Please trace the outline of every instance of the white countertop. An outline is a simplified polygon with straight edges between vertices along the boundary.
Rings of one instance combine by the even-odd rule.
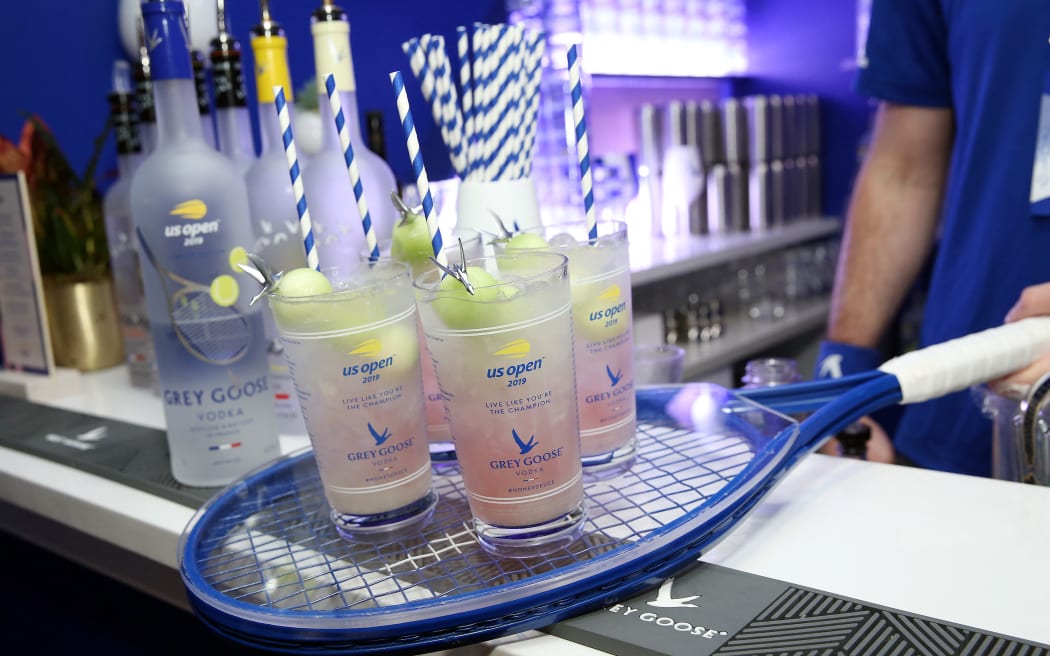
[[[1050,645],[1050,624],[1044,616],[1050,604],[1050,488],[812,455],[804,459],[748,518],[702,560],[867,602]],[[177,571],[177,540],[194,513],[192,509],[89,474],[13,450],[0,448],[0,500],[86,534]],[[123,368],[81,376],[81,393],[50,402],[57,407],[163,428],[161,401],[148,392],[128,388]],[[498,647],[499,655],[543,651],[544,655],[596,653],[559,639],[548,637]],[[282,448],[288,452],[304,444],[305,437],[282,437]],[[19,526],[6,527],[17,534]]]

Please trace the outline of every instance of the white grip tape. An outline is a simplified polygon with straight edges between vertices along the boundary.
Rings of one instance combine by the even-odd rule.
[[[897,377],[902,393],[902,403],[916,403],[968,388],[973,385],[995,379],[1029,365],[1042,355],[1050,351],[1050,316],[1029,318],[965,336],[902,355],[886,362],[878,368]]]

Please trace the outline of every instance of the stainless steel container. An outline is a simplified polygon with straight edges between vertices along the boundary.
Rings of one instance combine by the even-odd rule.
[[[760,95],[745,97],[744,102],[747,115],[747,125],[748,129],[747,138],[749,158],[748,163],[755,164],[761,162],[769,162],[772,158],[770,149],[772,141],[771,109],[768,97]]]
[[[657,237],[660,233],[660,227],[662,188],[662,166],[664,135],[663,137],[662,114],[659,108],[652,104],[644,104],[640,109],[638,117],[639,155],[639,184],[645,186],[650,198],[650,233]]]
[[[731,163],[729,164],[715,164],[708,173],[707,188],[707,233],[712,234],[722,234],[741,231],[748,223],[748,179],[739,164]]]
[[[771,95],[768,100],[769,124],[769,142],[768,147],[769,159],[775,161],[784,159],[785,149],[785,130],[783,100],[781,96],[777,95]]]
[[[752,164],[749,172],[748,191],[749,200],[748,207],[748,229],[753,232],[759,232],[769,229],[772,224],[771,199],[772,191],[772,182],[769,163],[762,161]]]
[[[745,165],[749,159],[747,110],[737,98],[728,98],[722,102],[722,121],[724,133],[724,159],[726,164]]]
[[[686,107],[687,119],[687,125],[695,126],[698,133],[696,142],[699,146],[702,160],[705,169],[709,169],[713,164],[726,162],[724,150],[725,139],[722,126],[722,117],[718,107],[713,101],[704,101],[687,103]]]

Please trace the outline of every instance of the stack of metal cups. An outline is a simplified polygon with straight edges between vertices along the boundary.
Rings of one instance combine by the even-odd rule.
[[[749,198],[748,227],[751,231],[759,231],[782,225],[795,219],[810,216],[819,216],[821,212],[820,189],[820,164],[819,101],[815,95],[757,96],[745,97],[749,151],[748,194]]]
[[[639,112],[639,182],[650,201],[653,236],[668,237],[688,233],[713,235],[746,231],[763,231],[803,217],[821,216],[820,181],[820,115],[817,95],[759,95],[715,101],[673,101],[662,107],[646,103]]]

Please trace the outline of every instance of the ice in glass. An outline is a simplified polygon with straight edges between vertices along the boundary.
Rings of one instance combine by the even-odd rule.
[[[592,242],[588,237],[588,228],[584,222],[561,223],[517,232],[494,241],[497,252],[518,253],[552,250],[568,256],[572,304],[573,334],[582,453],[585,470],[596,475],[610,475],[629,467],[635,457],[636,423],[631,285],[627,228],[623,222],[598,222],[598,239]]]
[[[436,269],[415,279],[416,294],[421,320],[444,400],[465,488],[479,538],[487,549],[505,555],[536,555],[565,545],[578,537],[584,517],[582,472],[572,350],[571,300],[566,257],[551,251],[469,259],[465,270],[473,294],[456,278]]]
[[[310,269],[296,269],[282,277],[268,297],[291,371],[325,491],[337,529],[346,536],[395,528],[426,517],[437,501],[431,489],[431,471],[425,423],[416,312],[409,267],[396,261],[361,264],[348,271],[328,271],[329,277]],[[345,281],[332,286],[328,279]]]

